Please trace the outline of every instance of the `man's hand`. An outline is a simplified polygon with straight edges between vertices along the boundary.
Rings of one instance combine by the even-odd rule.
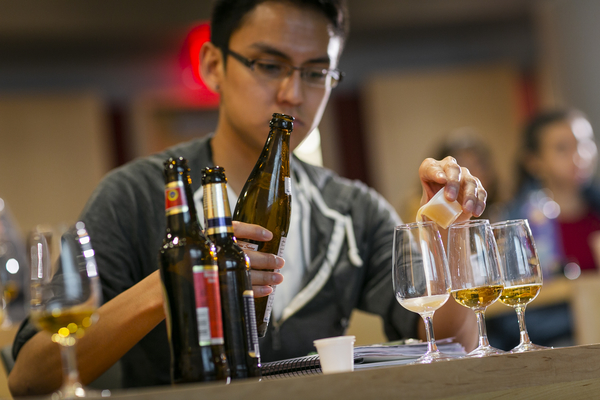
[[[284,266],[284,262],[283,258],[270,254],[254,251],[244,250],[250,259],[252,288],[254,293],[254,297],[263,297],[269,295],[273,290],[270,285],[279,285],[283,280],[283,275],[277,272],[266,271],[269,270],[279,270]],[[272,239],[272,233],[268,230],[260,226],[256,225],[233,221],[234,236],[239,239],[247,239],[261,241],[267,241]]]
[[[487,194],[479,179],[473,176],[467,168],[460,167],[454,158],[449,156],[440,161],[430,158],[425,159],[422,163],[419,169],[419,175],[423,190],[423,194],[421,202],[422,205],[429,201],[434,194],[445,186],[444,194],[447,200],[452,201],[457,200],[462,206],[463,212],[457,221],[461,221],[468,220],[472,215],[476,216],[480,216],[485,209]]]

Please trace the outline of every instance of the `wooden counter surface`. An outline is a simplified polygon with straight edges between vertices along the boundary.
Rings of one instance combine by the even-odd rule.
[[[113,391],[112,398],[120,399],[172,399],[176,400],[199,399],[223,400],[240,399],[275,400],[340,399],[348,400],[401,399],[513,399],[517,398],[540,399],[558,399],[597,398],[600,391],[600,344],[539,351],[521,354],[509,354],[478,359],[461,359],[427,365],[407,365],[356,371],[344,374],[311,376],[254,382],[233,383],[227,386],[215,384],[193,385],[168,388],[121,391]]]

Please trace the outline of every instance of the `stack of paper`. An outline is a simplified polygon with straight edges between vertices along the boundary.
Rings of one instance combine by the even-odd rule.
[[[367,368],[371,368],[375,366],[385,366],[402,364],[406,364],[415,361],[427,351],[427,342],[413,341],[412,342],[400,344],[391,343],[357,347],[354,349],[355,369]],[[459,343],[453,341],[453,337],[436,341],[436,345],[442,353],[459,358],[467,354],[464,347]]]

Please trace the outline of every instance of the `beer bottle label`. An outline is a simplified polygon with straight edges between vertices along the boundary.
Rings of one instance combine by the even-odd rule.
[[[167,216],[181,213],[189,210],[184,190],[184,185],[182,181],[176,181],[170,182],[165,186],[165,208]]]
[[[283,257],[283,253],[285,248],[287,237],[283,236],[280,239],[279,247],[278,249],[277,256],[282,257]]]
[[[258,341],[257,328],[255,314],[255,310],[253,292],[252,290],[245,290],[243,293],[245,319],[246,323],[247,336],[248,344],[247,342],[248,349],[248,353],[251,357],[258,358],[260,357],[260,353]]]
[[[222,233],[233,233],[231,213],[227,199],[224,195],[226,192],[226,184],[211,184],[204,186],[205,195],[203,200],[205,213],[205,226],[206,234],[209,236]]]
[[[266,304],[265,311],[263,321],[264,322],[268,323],[270,319],[271,314],[275,295],[276,287],[277,286],[272,286],[273,291],[268,295],[267,306]]]
[[[263,322],[269,323],[275,297],[275,293],[277,286],[272,286],[273,291],[270,294],[269,293],[264,315]],[[276,256],[283,257],[283,253],[285,248],[287,238],[283,235],[280,240],[279,248]],[[276,268],[275,272],[279,272],[280,270]]]
[[[284,181],[285,194],[290,195],[291,195],[292,190],[291,187],[291,179],[290,177],[286,177],[285,176]]]
[[[220,293],[219,285],[218,268],[216,265],[204,265],[204,281],[206,290],[209,313],[210,322],[211,344],[216,345],[220,345],[224,344],[224,338],[222,320]]]
[[[258,249],[258,244],[251,243],[241,240],[237,240],[237,244],[244,250],[248,250],[257,251]]]
[[[210,315],[204,273],[204,266],[193,266],[194,288],[195,294],[196,312],[199,342],[200,346],[209,346],[211,343],[211,332]]]

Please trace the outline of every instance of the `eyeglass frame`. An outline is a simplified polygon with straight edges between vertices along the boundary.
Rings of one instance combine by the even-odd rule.
[[[308,68],[320,69],[317,67],[310,67],[302,66],[298,67],[282,61],[264,59],[260,58],[253,59],[247,58],[236,52],[226,48],[224,52],[225,56],[230,55],[235,59],[254,72],[256,62],[262,61],[266,63],[282,65],[288,67],[288,72],[280,78],[269,78],[272,79],[285,79],[292,75],[295,70],[300,71],[300,75],[303,82],[312,87],[319,88],[327,88],[326,84],[322,86],[312,84],[304,78],[303,72]],[[342,81],[345,74],[344,72],[338,69],[333,69],[323,68],[320,70],[328,72],[324,76],[331,76],[331,89],[335,88]],[[337,74],[337,78],[333,75],[331,74]]]

